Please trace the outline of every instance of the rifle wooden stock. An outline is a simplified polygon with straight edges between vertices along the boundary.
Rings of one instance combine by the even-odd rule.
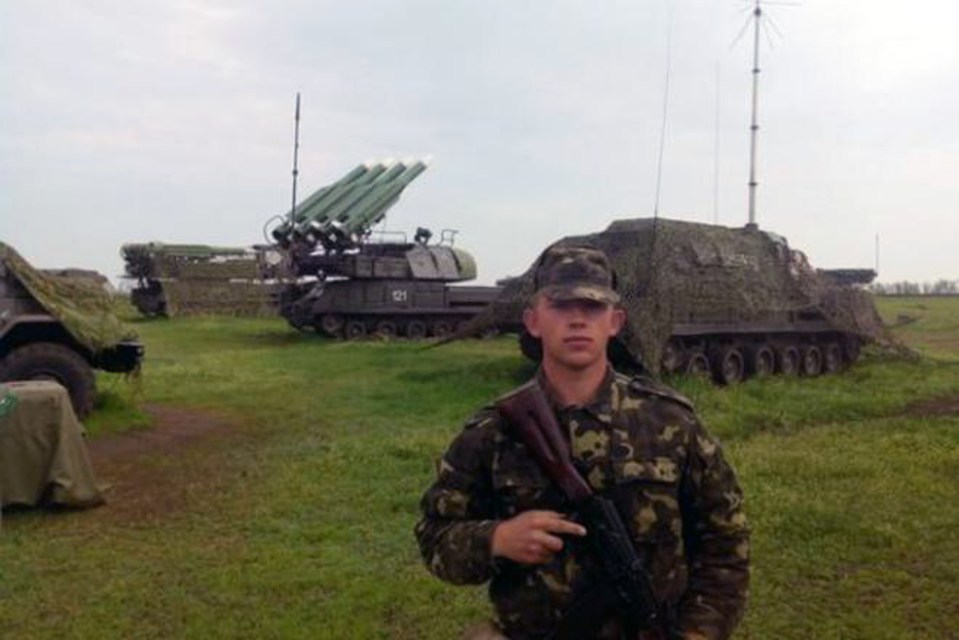
[[[575,503],[579,503],[593,494],[592,489],[572,465],[569,448],[545,396],[537,384],[528,384],[513,393],[497,401],[496,406],[507,419],[530,450],[539,465],[552,481],[558,485],[565,495]]]

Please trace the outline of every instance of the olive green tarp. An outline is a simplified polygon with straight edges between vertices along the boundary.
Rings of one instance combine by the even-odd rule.
[[[786,324],[800,317],[823,318],[840,331],[852,333],[867,341],[884,339],[885,333],[870,296],[864,291],[839,286],[817,274],[801,252],[791,250],[784,238],[757,229],[735,228],[665,219],[642,219],[615,220],[604,232],[563,238],[554,244],[596,247],[609,256],[616,274],[623,305],[629,317],[618,342],[650,372],[658,372],[666,342],[679,325],[715,325],[721,331],[746,323]],[[534,290],[534,263],[520,276],[508,280],[498,298],[460,334],[480,332],[493,327],[515,330],[521,326],[522,310]]]
[[[109,293],[101,287],[95,286],[76,278],[62,277],[42,273],[35,269],[10,246],[0,242],[0,261],[17,279],[49,314],[59,319],[70,334],[79,342],[94,352],[113,347],[120,341],[133,338],[134,334],[124,327],[114,313],[114,303]]]
[[[96,481],[83,436],[84,430],[74,413],[66,389],[51,381],[8,382],[0,386],[0,396],[11,392],[17,399],[15,406],[0,418],[0,506],[49,504],[73,507],[89,507],[102,504],[104,500]]]

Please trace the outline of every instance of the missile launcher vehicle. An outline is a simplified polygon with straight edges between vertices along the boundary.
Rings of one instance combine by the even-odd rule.
[[[802,252],[790,248],[785,238],[753,227],[733,228],[658,218],[617,220],[600,233],[562,238],[557,244],[591,246],[605,251],[613,264],[628,321],[621,335],[611,344],[610,355],[620,363],[632,364],[652,374],[682,372],[710,375],[720,383],[733,383],[749,376],[762,376],[774,373],[813,375],[837,371],[856,360],[863,343],[885,340],[884,328],[869,294],[851,283],[866,283],[876,275],[869,270],[813,270]],[[540,358],[539,343],[523,332],[521,314],[527,299],[533,293],[533,266],[520,276],[508,281],[501,295],[461,333],[465,334],[496,329],[519,332],[524,353],[534,359]]]
[[[39,379],[56,381],[67,389],[76,414],[82,418],[92,409],[96,394],[94,369],[119,373],[128,373],[138,369],[145,349],[114,315],[112,300],[102,284],[82,278],[52,275],[35,269],[12,248],[0,242],[0,382]]]
[[[277,252],[267,247],[220,247],[190,244],[169,244],[151,242],[124,244],[120,251],[125,263],[125,278],[135,281],[136,285],[131,292],[131,301],[141,313],[149,317],[183,315],[202,313],[221,313],[239,315],[262,315],[275,313],[274,300],[277,283],[265,276],[281,258]]]
[[[499,287],[453,285],[476,278],[476,263],[470,254],[454,245],[455,231],[443,230],[438,241],[431,244],[432,232],[419,227],[411,243],[404,234],[374,234],[373,230],[409,183],[428,167],[422,160],[361,164],[337,182],[318,189],[282,219],[271,235],[287,255],[288,284],[281,295],[280,312],[292,326],[301,329],[312,328],[328,336],[355,339],[373,333],[417,339],[429,336],[445,337],[464,325],[500,293]]]

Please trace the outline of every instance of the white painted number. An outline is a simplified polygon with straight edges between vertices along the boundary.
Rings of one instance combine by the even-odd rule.
[[[393,301],[398,303],[407,302],[407,290],[393,290],[392,295]]]

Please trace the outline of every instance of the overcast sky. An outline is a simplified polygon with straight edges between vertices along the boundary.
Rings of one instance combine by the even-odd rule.
[[[667,67],[669,88],[659,207],[660,216],[737,226],[747,221],[751,32],[734,42],[749,18],[750,5],[742,0],[493,0],[213,1],[0,0],[0,237],[40,267],[93,267],[115,278],[122,272],[121,243],[153,241],[246,245],[261,242],[265,220],[287,210],[290,201],[294,97],[303,93],[299,193],[303,197],[367,159],[432,155],[433,163],[389,213],[388,228],[412,232],[418,226],[459,229],[457,244],[477,256],[482,283],[524,270],[544,246],[564,235],[596,232],[615,219],[653,215]],[[916,5],[898,0],[804,0],[796,6],[768,6],[774,25],[761,50],[758,218],[761,227],[785,236],[818,267],[873,267],[879,238],[880,281],[959,279],[959,46],[955,37],[959,5],[942,1]]]

